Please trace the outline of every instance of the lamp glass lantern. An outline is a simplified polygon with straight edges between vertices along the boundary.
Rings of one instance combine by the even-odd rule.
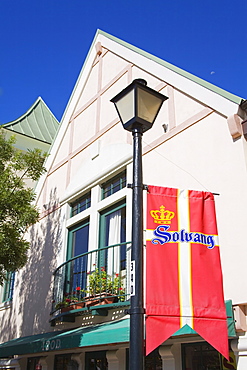
[[[141,127],[143,132],[149,130],[152,126],[155,120],[164,101],[169,98],[148,87],[146,81],[142,79],[136,79],[128,86],[118,94],[111,100],[115,105],[117,111],[124,128],[129,131],[133,131],[133,129],[137,127]]]

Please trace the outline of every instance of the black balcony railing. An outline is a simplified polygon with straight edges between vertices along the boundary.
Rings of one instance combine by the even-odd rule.
[[[130,242],[113,245],[88,252],[72,258],[58,267],[54,273],[54,285],[53,296],[52,313],[58,310],[70,310],[85,306],[90,306],[107,299],[107,303],[123,302],[129,299],[129,293],[127,287],[127,256],[131,246]],[[111,296],[111,301],[109,300]]]

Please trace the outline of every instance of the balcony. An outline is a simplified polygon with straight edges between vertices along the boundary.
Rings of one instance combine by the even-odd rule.
[[[52,316],[51,320],[52,324],[58,319],[63,318],[63,321],[73,321],[74,316],[93,311],[97,314],[104,316],[107,314],[107,310],[115,306],[121,306],[128,305],[128,301],[130,297],[128,286],[128,262],[130,255],[131,242],[126,243],[121,243],[94,250],[74,257],[64,263],[57,268],[54,273],[54,284],[52,308],[51,314]]]

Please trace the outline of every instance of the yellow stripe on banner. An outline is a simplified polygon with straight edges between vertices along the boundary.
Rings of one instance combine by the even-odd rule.
[[[187,242],[178,242],[178,269],[179,289],[180,311],[180,328],[187,324],[193,329],[193,312],[192,289],[192,275],[191,252],[191,244]],[[177,205],[178,227],[178,231],[183,229],[190,232],[190,218],[189,201],[188,190],[178,190],[177,197]]]

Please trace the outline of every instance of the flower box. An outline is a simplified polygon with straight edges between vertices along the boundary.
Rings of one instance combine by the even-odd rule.
[[[61,312],[64,313],[62,312],[67,312],[72,310],[84,308],[85,306],[85,302],[77,302],[79,303],[74,303],[68,306],[64,307],[61,308]]]
[[[115,302],[117,302],[117,297],[109,293],[103,293],[99,294],[96,294],[91,296],[85,297],[85,303],[86,307],[89,307],[98,305],[102,305],[111,304]]]

